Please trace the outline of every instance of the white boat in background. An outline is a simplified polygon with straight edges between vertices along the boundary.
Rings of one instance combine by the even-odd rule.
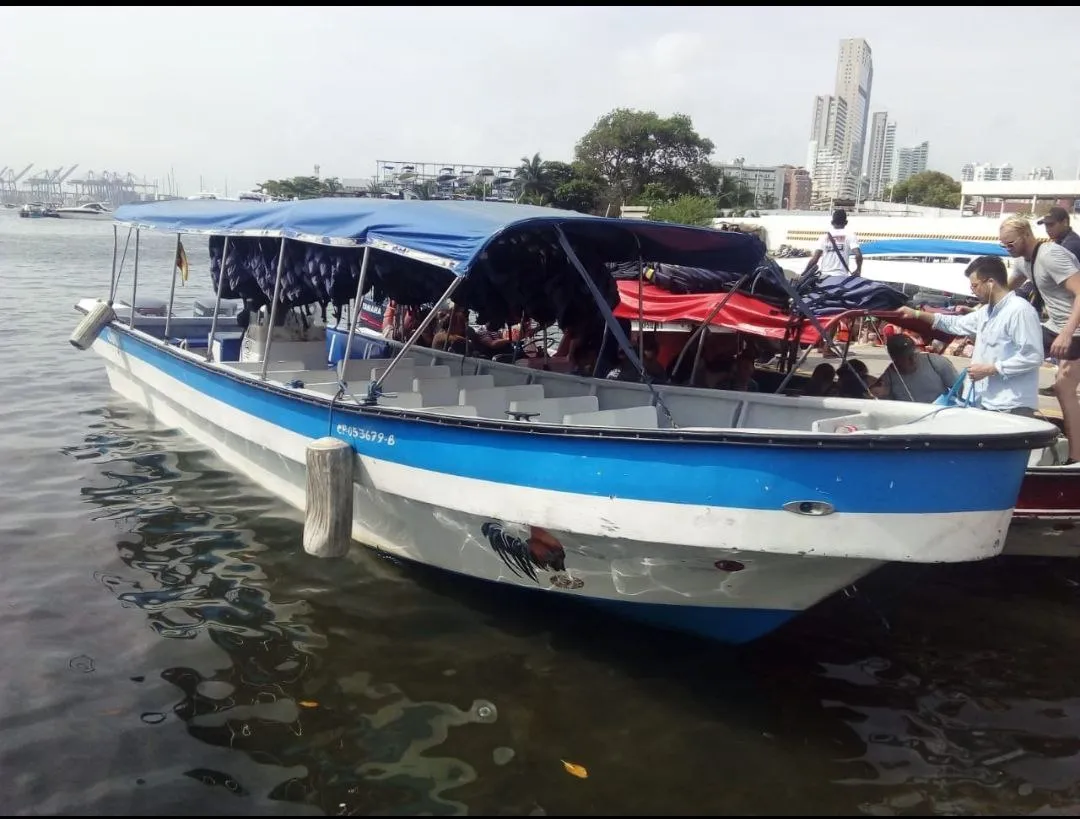
[[[970,282],[964,273],[972,260],[985,255],[999,256],[1008,260],[1008,255],[1000,243],[983,241],[929,238],[898,238],[865,241],[859,246],[863,257],[862,274],[864,278],[889,284],[914,287],[924,291],[934,291],[966,298],[971,298]]]
[[[60,218],[69,219],[83,219],[108,220],[112,218],[112,211],[107,204],[99,202],[90,202],[77,206],[56,208],[54,215]]]

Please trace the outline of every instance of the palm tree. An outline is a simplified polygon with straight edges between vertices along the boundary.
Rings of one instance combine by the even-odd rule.
[[[537,152],[532,158],[522,157],[522,163],[515,172],[515,178],[519,184],[519,192],[518,201],[527,196],[536,200],[542,204],[545,196],[552,193],[552,187],[549,173],[544,162]]]

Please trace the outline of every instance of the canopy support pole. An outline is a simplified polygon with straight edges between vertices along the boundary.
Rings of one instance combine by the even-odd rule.
[[[226,262],[229,245],[229,237],[225,235],[223,246],[222,258],[219,273],[219,280],[216,292],[216,297],[209,336],[207,345],[206,361],[212,360],[213,350],[213,344],[215,336],[220,304],[226,272]]]
[[[819,320],[807,306],[797,291],[791,284],[786,276],[780,278],[781,285],[788,293],[794,304],[807,319],[818,333],[823,343],[843,360],[846,360],[846,353],[841,353],[835,342],[828,334]],[[867,393],[876,399],[866,383],[856,369],[852,369],[855,378]],[[792,368],[791,375],[795,372],[799,365]],[[801,331],[795,338],[801,338]],[[802,360],[806,361],[807,353]]]
[[[287,239],[282,236],[278,259],[274,290],[269,319],[269,324],[264,341],[262,353],[262,363],[260,378],[265,381],[268,368],[269,358],[278,307],[284,266],[285,250]]]
[[[355,309],[350,311],[349,331],[342,362],[338,365],[339,385],[343,391],[347,389],[347,382],[345,376],[350,358],[352,345],[357,322],[362,314],[360,307],[364,292],[371,251],[370,246],[365,246],[354,301]],[[356,318],[352,319],[354,313]]]
[[[367,405],[375,405],[380,394],[382,384],[401,359],[434,320],[438,311],[450,298],[463,281],[464,277],[456,276],[447,289],[433,306],[429,312],[387,367],[375,382],[371,383],[366,397],[363,402]]]
[[[139,261],[140,239],[140,231],[136,228],[135,235],[135,249],[133,278],[132,293],[129,316],[129,328],[134,329],[135,323],[137,286]]]
[[[176,244],[170,289],[170,296],[166,316],[163,341],[166,346],[169,344],[169,332],[175,297],[175,288],[177,273],[177,261],[179,258],[181,243],[181,233],[177,232]]]
[[[679,367],[686,353],[696,338],[700,336],[698,348],[695,358],[694,369],[691,374],[696,371],[697,361],[700,356],[700,348],[704,340],[704,329],[727,303],[750,276],[747,272],[736,283],[710,311],[703,320],[701,324],[696,328],[687,341],[676,360],[675,364],[672,368],[672,373],[679,372]]]
[[[561,247],[569,260],[581,275],[608,327],[627,359],[636,370],[652,394],[655,403],[663,412],[672,428],[677,427],[668,408],[646,372],[642,363],[615,316],[586,269],[571,246],[560,225],[555,225],[555,230]]]

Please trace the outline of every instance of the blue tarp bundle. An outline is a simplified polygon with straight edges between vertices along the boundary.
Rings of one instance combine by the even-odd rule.
[[[908,303],[909,299],[906,295],[886,284],[859,277],[846,275],[832,275],[816,280],[802,295],[803,301],[815,316],[824,316],[848,310],[893,310]]]

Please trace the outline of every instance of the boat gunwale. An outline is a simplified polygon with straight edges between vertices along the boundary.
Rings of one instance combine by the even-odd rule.
[[[1059,436],[1058,428],[1042,433],[941,434],[924,432],[910,436],[863,433],[859,435],[776,430],[700,429],[635,429],[620,427],[580,426],[433,414],[409,409],[342,403],[332,396],[307,393],[228,367],[229,362],[212,362],[193,352],[170,345],[152,335],[114,320],[107,328],[207,372],[296,401],[361,417],[371,417],[503,433],[669,444],[688,443],[707,445],[744,446],[809,450],[940,451],[1002,451],[1031,450],[1050,446]],[[86,310],[76,303],[76,310],[85,314]]]

